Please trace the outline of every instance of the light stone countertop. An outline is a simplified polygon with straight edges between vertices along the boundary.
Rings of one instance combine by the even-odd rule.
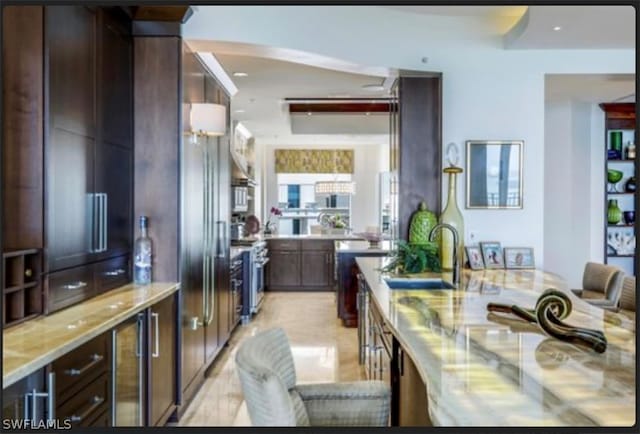
[[[562,277],[536,270],[492,270],[476,271],[464,270],[459,290],[390,290],[378,269],[385,264],[385,258],[356,258],[371,290],[371,300],[380,310],[389,328],[414,362],[426,386],[429,401],[428,412],[435,426],[632,426],[635,422],[636,380],[635,323],[623,316],[589,305],[572,294]],[[573,303],[572,313],[563,321],[567,324],[601,330],[609,340],[607,349],[602,355],[547,336],[536,325],[524,323],[509,315],[489,313],[486,308],[488,301],[533,308],[541,292],[551,286],[568,294]],[[444,273],[445,281],[451,275]]]
[[[380,241],[379,246],[375,248],[371,248],[368,241],[362,240],[340,240],[335,242],[335,249],[336,253],[383,253],[391,251],[391,242],[386,240]]]
[[[173,282],[168,283],[154,282],[149,285],[143,286],[128,284],[47,316],[42,316],[3,330],[3,389],[97,336],[109,330],[139,312],[177,291],[181,285]]]
[[[356,235],[350,234],[312,234],[294,235],[275,234],[271,235],[267,235],[262,237],[262,239],[267,240],[273,239],[276,240],[280,239],[287,240],[329,240],[362,240],[362,238]]]

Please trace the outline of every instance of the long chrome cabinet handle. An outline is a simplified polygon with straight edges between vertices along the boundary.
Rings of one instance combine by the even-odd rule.
[[[86,364],[86,365],[79,369],[73,368],[68,369],[64,371],[66,375],[71,376],[78,376],[82,375],[86,372],[92,368],[104,359],[104,356],[99,354],[92,354],[90,357],[90,362]]]
[[[159,329],[159,313],[153,312],[151,314],[152,319],[154,319],[154,346],[155,348],[152,354],[152,357],[157,358],[160,356]]]
[[[101,244],[102,252],[106,252],[108,249],[108,227],[107,223],[108,217],[108,195],[105,193],[101,193],[102,203],[103,201],[101,218],[102,220],[101,229],[101,239],[102,243]]]
[[[108,271],[104,272],[103,275],[109,277],[113,277],[122,275],[126,273],[126,270],[122,269],[115,269],[117,270]]]
[[[75,290],[83,288],[88,286],[87,282],[81,281],[77,281],[79,282],[67,284],[62,286],[64,289],[69,290]]]
[[[96,409],[105,401],[105,398],[100,396],[93,396],[90,401],[91,405],[83,412],[79,415],[73,414],[70,418],[71,422],[80,422],[85,419]]]
[[[47,383],[47,392],[38,392],[35,388],[30,392],[26,393],[24,396],[24,420],[35,420],[37,413],[37,402],[38,398],[47,398],[47,420],[52,421],[55,419],[55,411],[56,407],[55,394],[55,373],[52,372],[48,374]]]
[[[226,256],[225,247],[226,249],[226,221],[221,220],[216,222],[218,232],[217,241],[217,254],[218,258],[225,258]]]
[[[202,293],[203,297],[202,306],[202,320],[201,324],[203,325],[207,322],[208,314],[208,261],[210,237],[209,220],[209,173],[208,154],[206,146],[203,149],[203,181],[204,185],[203,190],[203,282]]]

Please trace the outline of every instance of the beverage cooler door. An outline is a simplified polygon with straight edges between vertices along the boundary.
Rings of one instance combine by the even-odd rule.
[[[144,426],[144,383],[143,379],[144,357],[143,345],[144,333],[144,314],[140,313],[114,330],[112,342],[113,348],[112,385],[113,389],[112,426]]]

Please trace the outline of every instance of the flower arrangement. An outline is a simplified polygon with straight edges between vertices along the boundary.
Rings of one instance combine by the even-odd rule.
[[[264,233],[267,234],[271,234],[274,230],[275,223],[272,223],[271,220],[272,217],[278,217],[282,215],[282,211],[279,208],[275,207],[271,207],[270,212],[270,216],[265,225]]]

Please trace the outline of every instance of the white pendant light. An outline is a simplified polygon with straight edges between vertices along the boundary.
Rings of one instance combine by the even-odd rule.
[[[191,126],[191,131],[195,134],[213,136],[222,136],[226,134],[226,125],[227,121],[226,112],[226,106],[218,104],[206,103],[192,103],[190,116]]]
[[[315,183],[315,194],[355,194],[355,183],[350,181],[319,181]]]

